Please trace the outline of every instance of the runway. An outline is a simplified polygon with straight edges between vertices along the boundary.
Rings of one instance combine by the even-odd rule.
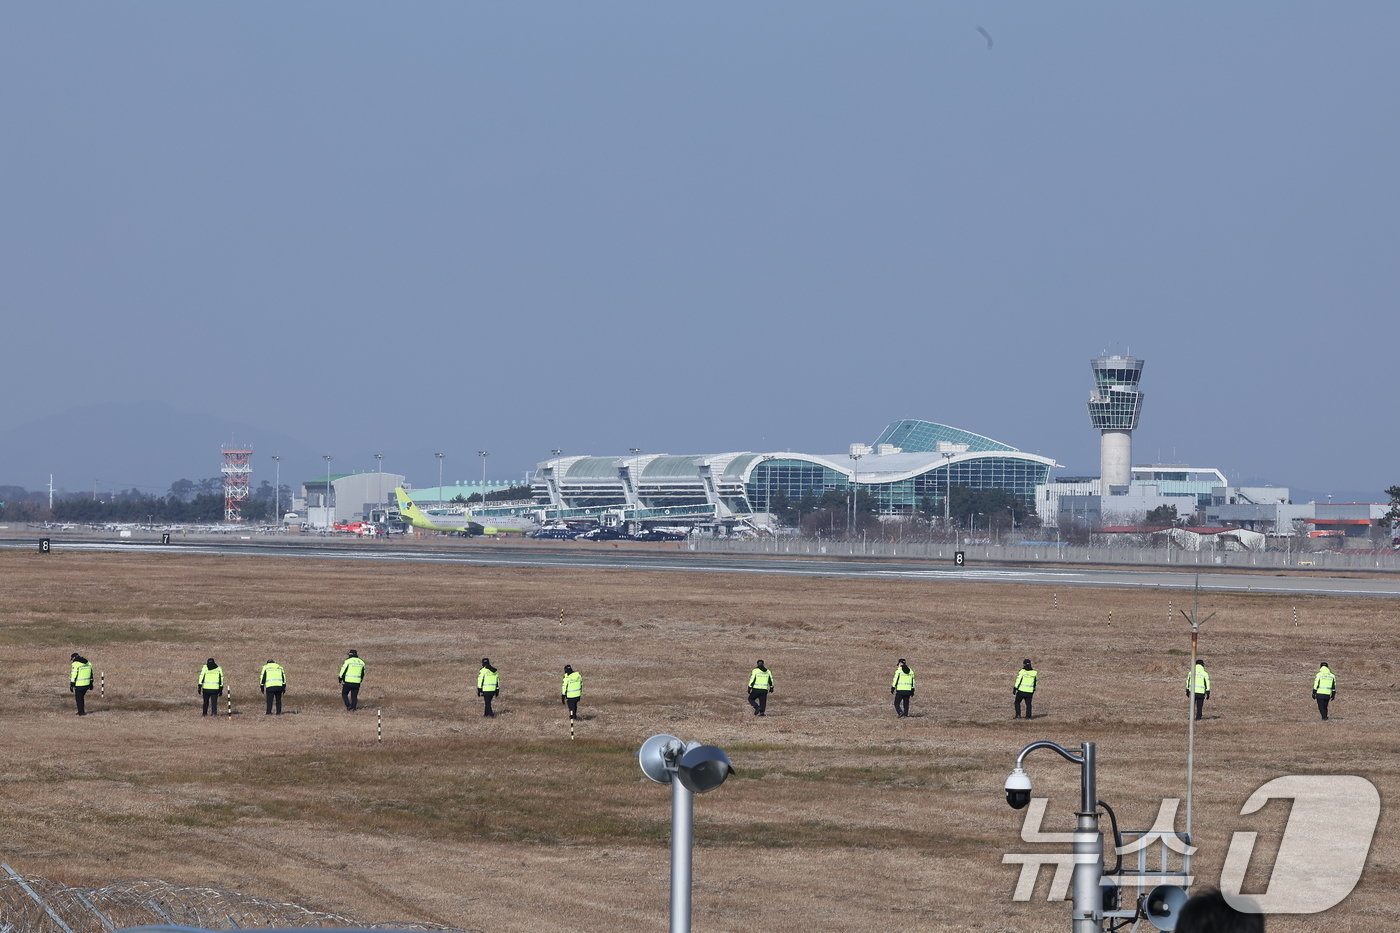
[[[175,539],[170,544],[142,541],[69,540],[51,537],[52,552],[72,551],[298,558],[414,563],[419,562],[489,566],[797,576],[911,581],[1185,590],[1198,586],[1205,591],[1391,598],[1400,597],[1400,576],[1316,576],[1308,572],[1276,573],[1232,573],[1138,569],[1083,568],[1072,566],[957,565],[928,562],[873,559],[800,559],[699,554],[685,550],[645,551],[571,545],[556,548],[490,543],[426,543],[403,546],[389,543],[326,539]],[[0,540],[0,548],[37,550],[37,538]]]

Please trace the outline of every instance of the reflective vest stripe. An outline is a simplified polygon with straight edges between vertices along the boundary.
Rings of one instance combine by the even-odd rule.
[[[221,668],[217,668],[211,669],[205,668],[201,670],[200,683],[202,689],[208,690],[221,689],[222,685],[222,672]]]
[[[1027,670],[1023,669],[1018,673],[1015,685],[1015,689],[1022,692],[1034,693],[1038,676],[1038,672],[1033,670]]]
[[[70,677],[70,682],[75,686],[91,686],[93,678],[93,671],[91,663],[73,662]]]
[[[498,674],[483,667],[479,672],[477,684],[478,688],[484,691],[498,691],[499,678]]]
[[[755,668],[751,675],[749,686],[754,689],[771,690],[773,679],[771,671],[763,671]]]
[[[906,675],[902,669],[898,669],[895,674],[891,685],[897,690],[913,690],[915,686],[915,678],[912,670]]]
[[[347,658],[342,667],[338,676],[348,683],[357,683],[362,682],[365,668],[365,663],[361,658]]]

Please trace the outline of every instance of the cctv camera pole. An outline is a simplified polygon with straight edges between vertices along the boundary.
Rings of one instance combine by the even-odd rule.
[[[1084,742],[1078,755],[1051,741],[1036,741],[1022,748],[1016,760],[1016,771],[1024,777],[1022,762],[1028,753],[1038,748],[1049,748],[1067,760],[1081,765],[1081,798],[1073,840],[1074,867],[1071,882],[1072,904],[1072,933],[1100,933],[1103,908],[1101,881],[1103,874],[1103,840],[1100,832],[1096,786],[1096,743]],[[1027,781],[1025,787],[1027,794],[1030,786]]]
[[[691,927],[692,852],[693,848],[693,793],[678,780],[672,780],[672,800],[671,890],[670,895],[670,933],[690,933]]]

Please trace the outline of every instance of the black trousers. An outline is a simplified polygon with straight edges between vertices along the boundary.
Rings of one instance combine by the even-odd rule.
[[[909,715],[909,708],[910,700],[913,691],[905,691],[901,690],[894,693],[893,706],[898,717],[905,717]]]
[[[748,698],[748,703],[753,709],[755,715],[762,716],[766,715],[766,703],[770,690],[757,688],[750,688]]]
[[[1202,720],[1203,706],[1206,698],[1204,693],[1194,693],[1195,709],[1195,720]]]
[[[342,687],[342,699],[347,710],[355,710],[358,706],[358,694],[361,684],[359,683],[343,682]]]
[[[1015,709],[1015,718],[1021,718],[1021,710],[1023,702],[1025,709],[1025,718],[1029,719],[1032,718],[1033,692],[1018,690],[1015,693],[1014,707]]]
[[[577,711],[580,698],[576,697],[569,698],[565,698],[570,720],[571,719],[577,719]]]
[[[1316,697],[1317,706],[1322,720],[1326,721],[1328,718],[1328,708],[1332,695],[1318,693]]]
[[[222,692],[221,688],[219,689],[201,689],[203,703],[202,715],[218,715],[218,700]]]
[[[492,709],[492,703],[499,691],[482,691],[481,695],[484,701],[484,711],[483,715],[487,717],[492,717],[495,715]]]
[[[77,715],[85,715],[85,694],[91,689],[91,685],[85,686],[75,686],[73,691],[76,705]],[[1325,710],[1322,718],[1326,719]]]
[[[272,714],[275,706],[276,715],[282,714],[282,698],[285,690],[285,686],[277,686],[265,688],[265,696],[266,714]]]

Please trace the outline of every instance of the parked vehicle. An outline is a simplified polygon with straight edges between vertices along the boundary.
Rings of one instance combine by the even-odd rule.
[[[600,526],[578,535],[576,540],[601,541],[627,539],[628,535],[622,528]]]
[[[647,529],[631,535],[632,539],[638,541],[681,541],[686,539],[686,535],[678,532],[667,531],[656,529]]]
[[[570,528],[554,528],[542,528],[535,531],[530,536],[537,539],[572,540],[579,537],[580,531]]]

